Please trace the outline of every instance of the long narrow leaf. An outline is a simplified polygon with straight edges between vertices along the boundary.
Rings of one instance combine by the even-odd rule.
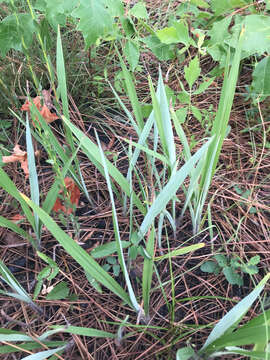
[[[218,323],[213,329],[207,339],[205,343],[199,352],[200,353],[208,353],[209,349],[213,343],[226,333],[228,332],[232,332],[236,326],[240,321],[255,301],[259,296],[270,277],[270,273],[268,273],[255,288],[252,292],[243,299],[228,312]]]
[[[88,157],[101,172],[104,176],[104,171],[102,165],[102,161],[98,146],[93,142],[79,129],[68,120],[63,118],[64,121],[78,139],[84,151]],[[124,192],[130,197],[130,190],[128,181],[124,177],[114,165],[110,161],[106,159],[106,164],[108,171],[110,175],[119,185]],[[145,213],[145,207],[137,196],[133,193],[133,199],[134,203],[143,214]]]
[[[102,267],[84,250],[70,237],[66,234],[46,212],[40,208],[35,205],[32,201],[23,194],[21,194],[22,198],[28,203],[31,208],[37,212],[41,220],[47,228],[67,252],[70,255],[80,264],[85,271],[91,274],[91,276],[118,296],[129,305],[132,306],[128,295],[123,289]]]
[[[30,186],[31,198],[34,203],[38,206],[39,206],[39,201],[40,199],[38,178],[36,168],[35,160],[35,156],[33,147],[30,127],[29,124],[28,115],[27,113],[26,128],[26,135],[27,153],[27,157],[29,169],[29,178]],[[39,224],[39,218],[36,213],[34,213],[35,227],[34,229],[36,234],[39,245],[40,246],[41,224]]]
[[[185,179],[190,173],[199,159],[204,155],[208,148],[211,143],[212,139],[210,139],[194,154],[186,164],[181,167],[181,169],[176,172],[170,179],[166,185],[163,189],[159,194],[150,208],[145,217],[142,224],[141,224],[139,233],[140,237],[143,237],[153,222],[156,216],[164,210],[168,202],[175,196],[176,192],[184,181]]]
[[[130,281],[128,272],[126,266],[124,257],[122,244],[121,242],[119,229],[117,216],[114,198],[111,186],[110,179],[107,166],[105,157],[98,137],[97,132],[96,135],[99,147],[100,155],[101,153],[102,164],[104,168],[105,177],[107,184],[108,189],[112,206],[112,210],[113,222],[114,232],[116,240],[118,257],[119,262],[125,279],[129,294],[131,303],[136,311],[139,312],[141,308],[137,301]]]

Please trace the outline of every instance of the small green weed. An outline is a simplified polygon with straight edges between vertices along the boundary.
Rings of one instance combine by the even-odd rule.
[[[233,285],[243,286],[243,277],[240,272],[245,273],[250,275],[250,276],[258,273],[258,269],[257,265],[258,265],[260,261],[260,257],[261,256],[257,255],[251,258],[247,263],[243,263],[239,257],[227,257],[222,254],[218,254],[213,257],[215,260],[209,260],[202,264],[200,268],[202,272],[212,273],[217,275],[222,271],[225,277],[230,284]]]

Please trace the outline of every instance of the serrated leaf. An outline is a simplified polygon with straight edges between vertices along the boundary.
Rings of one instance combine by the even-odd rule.
[[[133,6],[129,12],[129,14],[134,16],[135,17],[139,19],[148,19],[149,16],[148,16],[146,8],[144,3],[140,2],[138,2]]]
[[[200,110],[196,107],[192,105],[191,106],[191,110],[195,118],[200,122],[202,121],[202,114]]]
[[[189,65],[184,67],[185,78],[188,83],[190,89],[191,89],[193,85],[198,78],[200,74],[201,70],[199,62],[198,56],[195,56],[189,63]]]
[[[73,0],[64,0],[66,1],[60,0],[37,0],[34,6],[34,8],[39,10],[43,12],[46,18],[50,24],[54,29],[56,32],[58,24],[62,26],[66,25],[66,19],[69,14],[70,14],[77,4],[77,2]]]
[[[11,15],[4,18],[0,25],[0,52],[3,57],[11,49],[13,49],[24,52],[24,47],[22,42],[22,38],[24,40],[24,44],[27,48],[32,44],[33,34],[36,30],[36,26],[30,14],[24,14],[20,13],[16,15]]]
[[[138,44],[132,40],[127,40],[126,44],[123,51],[128,61],[132,72],[134,71],[138,64],[139,60],[140,53]]]
[[[176,113],[177,119],[178,119],[180,124],[183,124],[185,122],[187,114],[188,109],[185,107],[183,108],[179,108],[181,109],[176,110],[175,115]]]
[[[69,293],[69,289],[66,282],[62,281],[63,282],[58,283],[48,295],[47,294],[46,300],[57,300],[66,299]]]
[[[157,36],[151,35],[149,36],[142,39],[142,40],[149,48],[157,58],[161,61],[166,61],[174,58],[175,54],[171,46],[166,44],[162,43]]]
[[[106,7],[104,0],[98,0],[100,1],[92,0],[81,0],[79,7],[72,12],[72,16],[76,17],[80,19],[77,29],[81,31],[84,38],[85,44],[86,49],[91,45],[95,43],[98,38],[103,36],[110,32],[113,28],[114,19]]]

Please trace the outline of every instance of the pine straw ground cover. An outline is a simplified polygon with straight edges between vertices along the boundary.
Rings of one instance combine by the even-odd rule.
[[[123,329],[124,334],[130,334],[119,343],[111,338],[103,339],[65,334],[58,334],[55,340],[70,340],[70,346],[58,359],[127,359],[174,359],[176,350],[188,342],[199,348],[208,336],[212,325],[221,318],[241,299],[248,294],[261,279],[270,266],[269,233],[270,218],[269,213],[270,192],[269,179],[270,156],[263,137],[268,135],[269,115],[263,102],[258,108],[244,98],[244,86],[250,83],[250,69],[247,64],[241,71],[230,119],[231,132],[224,142],[219,162],[208,196],[211,201],[211,221],[214,226],[211,231],[205,226],[205,230],[193,238],[190,216],[187,211],[175,234],[169,232],[170,250],[165,236],[169,226],[164,229],[162,248],[165,253],[188,241],[188,244],[202,242],[206,244],[204,248],[186,255],[172,259],[172,270],[175,284],[172,291],[169,261],[163,261],[158,268],[160,279],[164,286],[165,297],[161,292],[158,278],[154,274],[152,287],[150,319],[148,327],[137,323],[136,314],[105,288],[101,294],[90,284],[81,268],[58,244],[48,231],[44,231],[41,241],[42,251],[55,261],[61,270],[54,280],[54,285],[62,281],[67,281],[71,297],[63,300],[47,300],[40,294],[36,302],[42,310],[41,315],[21,301],[0,295],[0,326],[24,332],[36,337],[48,330],[49,326],[66,324],[116,333],[120,323],[129,314],[128,322]],[[101,97],[93,73],[102,66],[107,49],[102,47],[90,67],[73,62],[67,66],[71,121],[93,139],[96,128],[109,157],[124,175],[127,171],[128,161],[122,138],[137,140],[135,131],[125,120],[125,116],[118,108],[108,85],[104,82]],[[65,223],[55,212],[54,217],[63,229],[89,253],[96,247],[114,240],[111,205],[105,179],[80,150],[78,156],[80,167],[92,204],[82,194],[74,217],[65,216]],[[35,254],[30,244],[9,230],[0,227],[0,256],[29,294],[33,294],[37,275],[45,265]],[[243,273],[243,286],[231,285],[221,273],[217,275],[201,272],[200,265],[218,253],[224,253],[229,259],[239,257],[245,264],[253,256],[260,255],[259,272],[252,276]],[[4,70],[13,66],[17,100],[8,104],[17,113],[24,101],[27,71],[15,55],[9,57],[10,64],[4,64]],[[45,195],[54,181],[55,175],[42,148],[38,146],[40,153],[37,165],[40,188]],[[193,99],[193,104],[201,109],[208,108],[210,103],[217,109],[222,81],[220,77],[202,94]],[[162,72],[166,78],[166,84],[176,92],[180,90],[178,79],[184,81],[183,72],[184,63],[180,66],[175,62],[161,62]],[[6,166],[5,170],[22,193],[30,196],[29,182],[16,162]],[[0,189],[0,214],[9,219],[18,214],[18,206],[7,193]],[[188,139],[195,142],[205,137],[205,132],[200,123],[192,115],[184,125]],[[130,269],[130,277],[137,296],[141,298],[142,259],[138,258]],[[25,149],[24,130],[14,117],[14,123],[5,144],[19,144]],[[128,240],[129,220],[123,213],[121,204],[116,201],[121,240]],[[145,63],[153,81],[158,79],[158,60],[150,53],[144,53],[141,60]],[[136,88],[142,102],[149,100],[148,84],[145,75],[139,73],[136,77]],[[61,121],[56,121],[51,127],[59,142],[65,145]],[[113,60],[110,66],[109,78],[113,83],[115,71],[119,68],[115,54],[110,53]],[[202,70],[206,75],[214,66],[210,56],[206,56],[202,64]],[[177,214],[180,214],[185,197],[181,188],[178,192]],[[260,312],[259,301],[246,316],[245,320],[250,319]],[[1,359],[19,359],[25,356],[18,352],[14,354],[1,355]],[[176,138],[178,157],[183,150],[180,141]],[[36,72],[42,74],[44,70],[42,64],[36,63]],[[23,219],[20,226],[29,232],[30,226]],[[140,172],[145,173],[145,162],[139,161]],[[125,281],[121,274],[116,279],[125,288]],[[139,223],[143,220],[139,213],[136,219]],[[101,259],[101,264],[105,264],[107,259]],[[63,42],[67,48],[72,44]],[[48,85],[45,80],[44,88]]]

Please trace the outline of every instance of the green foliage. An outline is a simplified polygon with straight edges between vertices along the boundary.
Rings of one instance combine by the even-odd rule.
[[[1,21],[0,26],[0,54],[4,57],[9,50],[14,49],[19,51],[24,52],[28,50],[33,40],[33,35],[37,29],[37,24],[33,19],[30,14],[24,13],[20,13],[18,14],[13,14],[6,17]]]
[[[81,31],[84,38],[86,50],[90,46],[94,44],[98,38],[107,36],[113,31],[114,25],[114,17],[123,15],[123,9],[122,4],[120,0],[102,0],[98,1],[94,0],[83,0],[79,2],[79,7],[72,12],[72,16],[79,18],[79,23],[77,29]]]
[[[243,279],[239,271],[246,273],[250,275],[258,274],[258,269],[257,265],[260,261],[260,257],[261,256],[257,255],[253,257],[246,263],[241,262],[239,257],[235,257],[229,258],[221,254],[218,254],[213,257],[215,261],[211,260],[207,261],[202,264],[200,268],[203,272],[212,273],[218,275],[222,271],[225,276],[227,280],[231,285],[235,285],[242,286],[243,284]]]
[[[199,358],[220,358],[221,355],[237,354],[246,355],[263,360],[268,354],[267,348],[270,331],[268,324],[269,321],[270,311],[264,311],[262,314],[239,327],[239,323],[256,300],[260,295],[266,283],[270,279],[270,274],[267,274],[251,293],[244,298],[227,313],[214,327],[203,346],[197,353],[190,347],[182,348],[178,350],[176,357],[177,360],[196,360]],[[253,350],[246,351],[246,350],[239,347],[244,345],[254,345]]]
[[[62,281],[53,287],[53,288],[46,297],[46,300],[60,300],[65,299],[68,297],[69,293],[69,289],[67,283],[64,281]]]

